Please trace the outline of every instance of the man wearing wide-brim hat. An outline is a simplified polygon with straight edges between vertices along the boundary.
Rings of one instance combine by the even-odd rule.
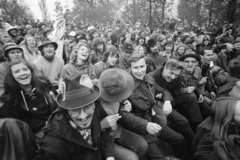
[[[44,151],[43,159],[58,160],[74,159],[79,160],[101,160],[105,159],[110,160],[114,160],[113,140],[110,134],[109,128],[104,131],[101,130],[100,121],[107,116],[106,112],[104,110],[98,101],[97,101],[101,93],[98,86],[94,85],[88,75],[84,74],[69,78],[70,77],[64,78],[63,83],[63,93],[58,95],[56,99],[59,109],[54,112],[50,118],[46,127],[44,130],[44,136],[40,143],[41,147]]]
[[[39,47],[38,45],[38,49],[41,53],[41,56],[39,57],[33,62],[36,66],[40,73],[41,73],[48,78],[53,85],[57,88],[59,84],[61,81],[61,71],[64,65],[64,63],[63,59],[56,56],[55,53],[55,52],[58,47],[57,43],[49,40],[45,40]]]
[[[145,120],[135,116],[129,112],[131,111],[131,103],[126,99],[132,94],[134,87],[134,81],[131,75],[127,72],[121,69],[115,68],[111,69],[107,69],[102,73],[98,82],[98,85],[101,91],[101,103],[108,116],[101,121],[101,125],[102,129],[110,128],[112,129],[111,134],[114,138],[114,150],[116,159],[133,160],[141,159],[146,153],[148,149],[148,145],[146,141],[142,136],[138,135],[139,134],[143,135],[147,135],[147,126],[149,122]],[[131,141],[128,140],[131,139]]]

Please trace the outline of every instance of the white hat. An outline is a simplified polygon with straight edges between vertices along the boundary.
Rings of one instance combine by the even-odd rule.
[[[71,31],[69,34],[69,36],[71,36],[75,37],[76,33],[75,31]]]
[[[5,29],[7,32],[13,29],[19,30],[17,28],[17,27],[11,25],[7,23],[5,23]]]
[[[93,26],[91,26],[87,28],[87,32],[90,32],[88,31],[92,30],[96,28]]]

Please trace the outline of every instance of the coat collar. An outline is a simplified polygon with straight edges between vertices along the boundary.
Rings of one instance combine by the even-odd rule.
[[[47,124],[45,128],[44,126],[43,132],[49,134],[53,136],[61,137],[67,140],[77,144],[83,147],[91,149],[96,150],[96,149],[98,145],[98,137],[100,137],[100,133],[101,131],[99,122],[97,118],[96,113],[94,113],[91,130],[92,134],[93,144],[92,146],[85,140],[77,130],[73,128],[69,122],[69,121],[65,114],[62,113],[58,110],[56,110],[51,116],[49,119]]]

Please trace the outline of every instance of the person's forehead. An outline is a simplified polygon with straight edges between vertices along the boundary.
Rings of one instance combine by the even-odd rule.
[[[196,62],[196,58],[192,57],[188,57],[183,60],[185,61],[192,61],[190,60],[194,61],[195,60]]]
[[[213,50],[204,50],[205,54],[213,54]]]
[[[21,50],[16,48],[15,49],[11,49],[9,52],[9,53],[12,52],[21,52]]]
[[[181,70],[179,69],[170,69],[172,73],[176,74],[176,75],[180,74]]]

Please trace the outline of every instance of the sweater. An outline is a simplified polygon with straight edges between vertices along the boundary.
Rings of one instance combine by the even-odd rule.
[[[64,65],[64,63],[63,59],[56,56],[54,56],[54,60],[51,62],[47,61],[43,56],[41,56],[35,60],[34,63],[36,66],[38,70],[38,71],[42,73],[42,75],[46,76],[54,86],[57,86],[60,78],[61,78],[61,71]]]

